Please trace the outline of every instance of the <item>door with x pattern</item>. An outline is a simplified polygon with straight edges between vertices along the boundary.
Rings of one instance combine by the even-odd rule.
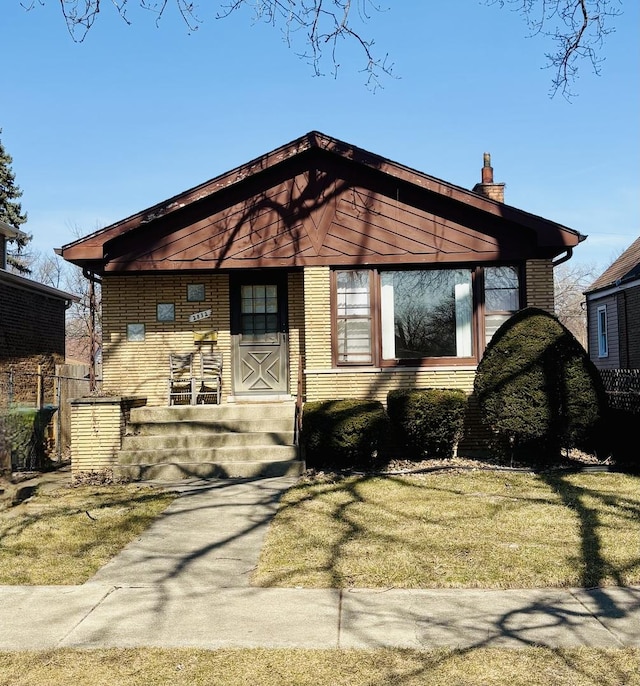
[[[264,272],[231,277],[231,298],[234,394],[239,396],[285,394],[288,390],[288,338],[286,273],[276,272]]]

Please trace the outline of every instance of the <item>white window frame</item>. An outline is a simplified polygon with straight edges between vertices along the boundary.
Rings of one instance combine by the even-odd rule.
[[[602,305],[597,307],[597,326],[598,348],[598,358],[604,358],[608,357],[608,340],[607,317],[607,305]]]

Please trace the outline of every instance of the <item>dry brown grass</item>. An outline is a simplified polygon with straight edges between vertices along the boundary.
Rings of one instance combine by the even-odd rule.
[[[268,650],[264,649],[207,651],[190,649],[174,650],[151,649],[78,651],[64,650],[29,653],[0,653],[0,686],[67,686],[71,684],[89,684],[93,686],[165,686],[284,686],[415,686],[419,684],[440,686],[639,686],[640,649],[604,649],[582,648],[555,650],[544,648],[519,649],[476,649],[467,651],[443,649],[424,651],[400,650],[351,651],[327,650]]]
[[[525,473],[479,471],[456,473],[440,472],[419,476],[365,476],[300,484],[286,493],[268,535],[253,582],[265,586],[439,588],[448,587],[512,588],[517,587],[587,587],[605,585],[634,585],[640,583],[640,478],[616,473],[595,473],[534,475]]]
[[[81,584],[88,579],[126,545],[148,527],[157,516],[174,499],[176,495],[134,484],[125,485],[62,487],[50,493],[38,494],[19,506],[0,511],[0,584],[55,585]]]

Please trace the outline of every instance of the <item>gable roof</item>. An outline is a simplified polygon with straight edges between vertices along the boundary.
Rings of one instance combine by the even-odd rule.
[[[585,293],[590,293],[615,285],[621,285],[629,281],[640,278],[640,236],[592,283]]]
[[[502,259],[553,258],[570,250],[586,237],[574,230],[446,182],[313,130],[289,143],[224,174],[56,250],[69,261],[96,272],[159,271],[350,264],[494,261]]]

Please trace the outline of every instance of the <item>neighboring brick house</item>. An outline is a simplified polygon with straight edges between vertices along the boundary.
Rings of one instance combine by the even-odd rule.
[[[16,376],[13,383],[12,400],[29,402],[35,397],[33,390],[35,383],[34,379],[19,382],[18,377],[21,373],[34,374],[41,368],[44,373],[52,376],[55,371],[55,364],[63,364],[65,356],[65,311],[75,296],[65,292],[6,271],[6,244],[20,233],[4,222],[0,222],[0,374],[6,374],[11,370]],[[5,401],[4,393],[0,392],[0,403]],[[0,378],[3,390],[6,379]]]
[[[589,356],[599,370],[625,369],[640,369],[640,238],[637,238],[591,285],[585,292],[587,307],[588,339]]]
[[[253,161],[59,249],[61,257],[102,278],[103,389],[122,395],[145,395],[150,405],[167,405],[168,353],[194,351],[210,330],[216,333],[215,347],[224,355],[223,404],[253,398],[272,400],[295,397],[299,388],[307,401],[343,397],[375,398],[385,402],[388,390],[401,387],[455,387],[471,392],[476,368],[492,332],[514,312],[529,304],[553,312],[553,266],[567,258],[585,237],[573,230],[503,203],[504,184],[494,183],[489,156],[485,155],[481,182],[469,191],[320,133],[313,131]]]

